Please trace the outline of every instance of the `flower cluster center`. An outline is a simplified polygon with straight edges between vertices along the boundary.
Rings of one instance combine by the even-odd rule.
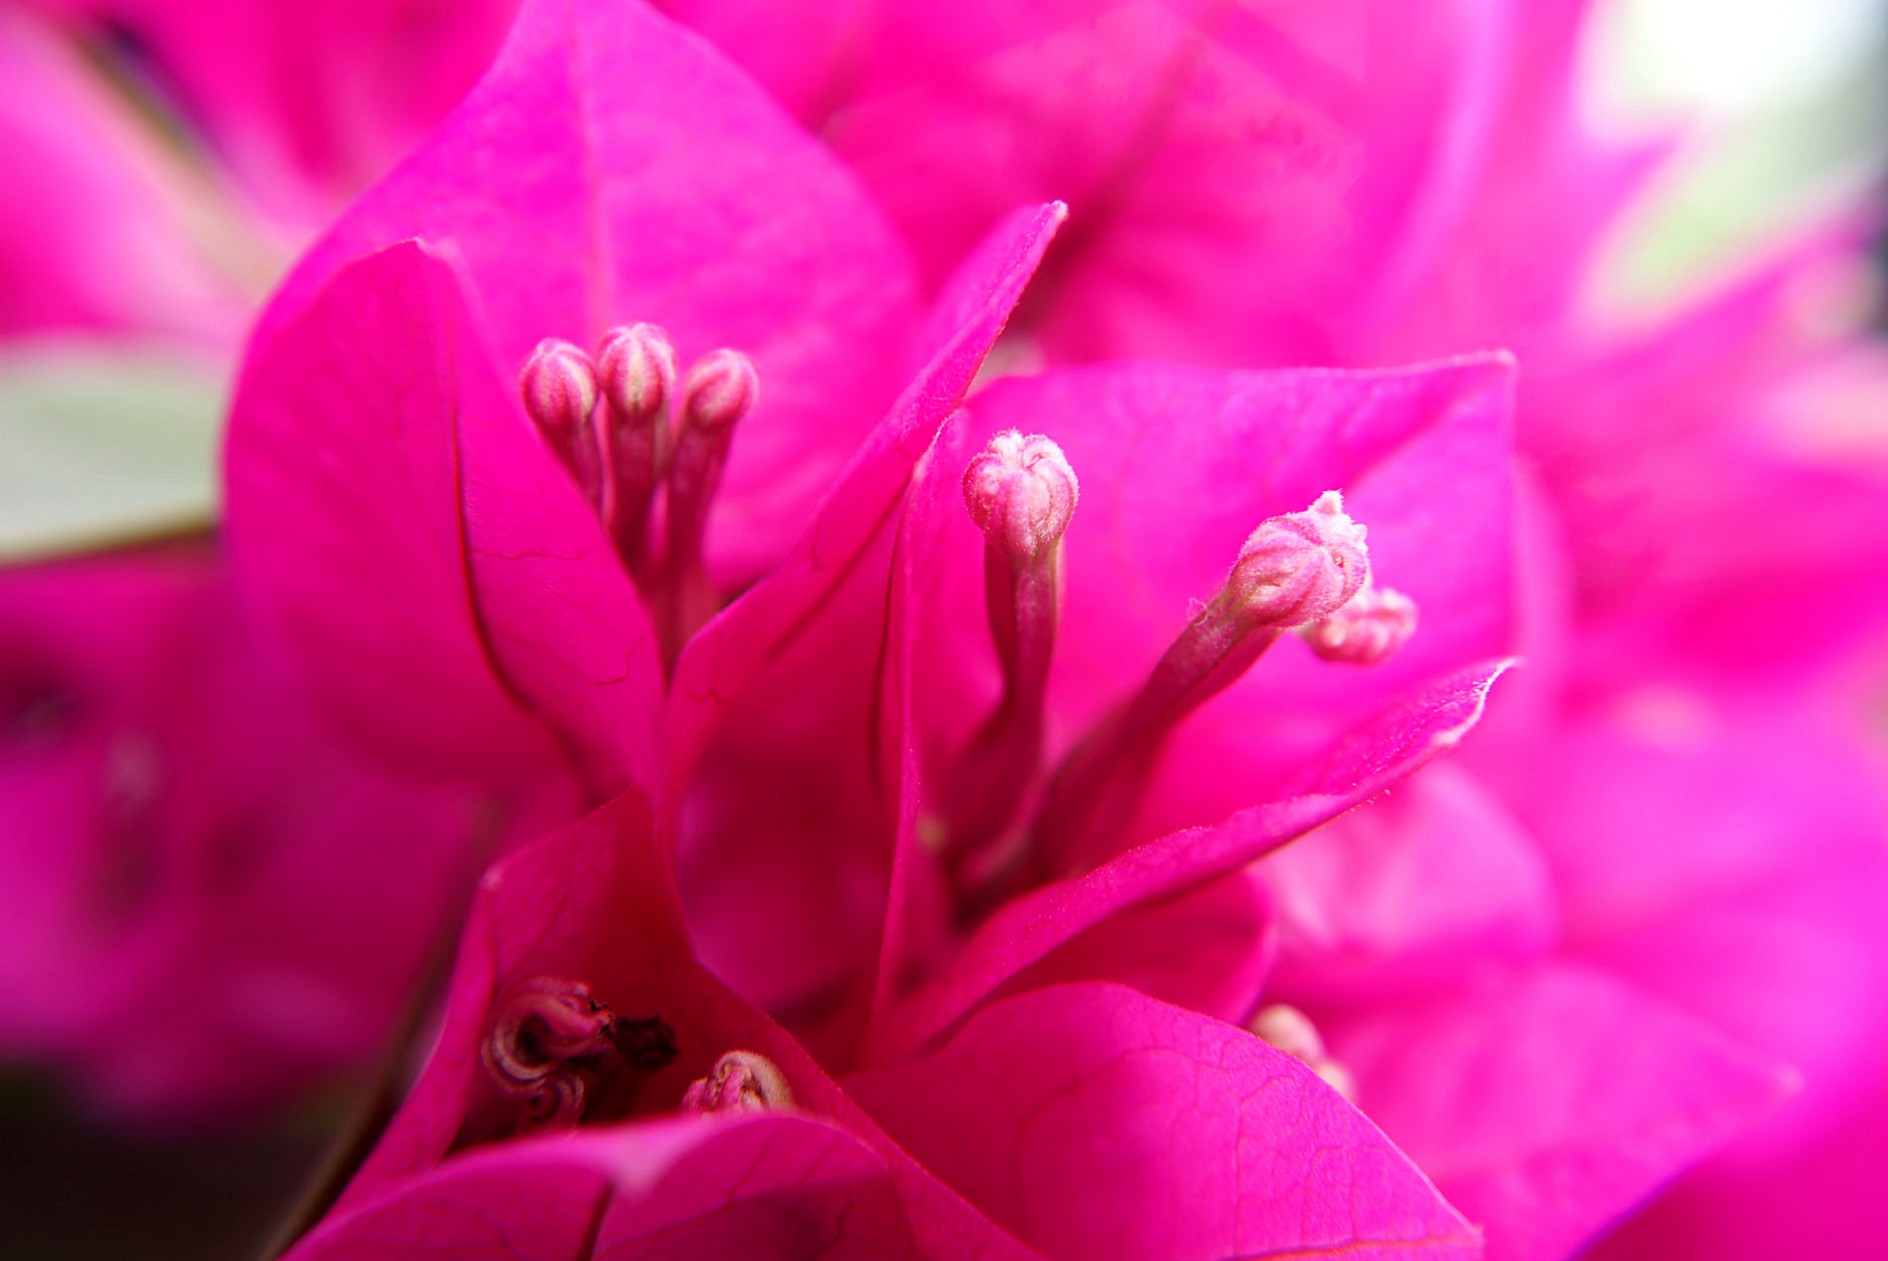
[[[594,357],[572,343],[553,338],[541,342],[521,370],[520,389],[526,413],[574,477],[601,519],[623,564],[650,605],[667,663],[672,664],[683,642],[714,612],[717,601],[705,568],[703,545],[708,514],[721,479],[736,424],[751,412],[758,398],[758,375],[749,357],[737,350],[719,349],[700,357],[678,381],[675,350],[669,336],[656,325],[641,323],[612,329],[600,340]]]

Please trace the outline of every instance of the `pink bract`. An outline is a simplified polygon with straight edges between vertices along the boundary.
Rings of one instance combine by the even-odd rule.
[[[230,1120],[279,1103],[314,1080],[375,1057],[410,1000],[443,931],[458,919],[482,858],[473,799],[401,781],[335,745],[306,711],[244,622],[213,558],[187,554],[55,564],[10,572],[0,584],[0,635],[6,739],[0,764],[0,812],[6,817],[5,998],[0,1004],[0,1054],[56,1063],[96,1114],[184,1125]]]
[[[1460,738],[1477,717],[1510,642],[1509,366],[1496,357],[1397,372],[1238,374],[1131,364],[991,386],[947,423],[1061,216],[1054,207],[1011,214],[946,283],[928,320],[910,318],[895,241],[835,164],[707,50],[641,9],[548,1],[529,6],[496,69],[431,145],[366,197],[299,268],[257,332],[237,403],[229,460],[238,561],[317,684],[355,730],[412,762],[527,787],[574,772],[580,795],[614,802],[494,868],[469,931],[439,1047],[404,1109],[307,1255],[461,1198],[463,1185],[579,1150],[513,1132],[578,1119],[595,1133],[708,1134],[654,1118],[712,1097],[690,1086],[733,1053],[764,1059],[812,1130],[782,1126],[766,1157],[785,1185],[806,1186],[793,1136],[843,1130],[891,1190],[920,1255],[1169,1248],[1204,1257],[1275,1247],[1473,1255],[1474,1233],[1314,1069],[1241,1029],[1272,954],[1264,907],[1238,869],[1383,788]],[[1041,783],[1080,730],[1147,672],[1262,523],[1349,500],[1373,532],[1374,565],[1423,604],[1426,632],[1399,661],[1346,676],[1290,639],[1150,749],[1146,803],[1072,869],[1042,872],[985,904],[959,889],[958,923],[937,922],[919,836],[948,801],[949,763],[989,695],[980,599],[961,599],[985,553],[957,497],[964,465],[990,430],[1025,423],[1064,442],[1087,487],[1068,530],[1067,660],[1049,682],[1045,761],[1015,769]],[[714,579],[753,585],[666,653],[635,577],[518,399],[515,373],[545,336],[586,343],[617,323],[649,319],[696,349],[727,341],[751,355],[761,400],[740,422],[708,549]],[[914,1082],[952,1080],[1007,1062],[1020,1114],[926,1112]],[[1085,1088],[1090,1122],[1039,1135],[1020,1119],[1090,1076],[1079,1049],[1125,1073]],[[638,1065],[594,1038],[622,1022],[670,1032],[666,1056]],[[966,1162],[977,1147],[1039,1153],[1041,1172],[1004,1186]],[[505,1199],[506,1235],[556,1251],[561,1228],[525,1200]],[[551,1041],[511,1042],[540,1001],[582,1023]],[[1240,1193],[1213,1215],[1178,1211],[1199,1178]],[[593,91],[604,68],[633,60],[647,72],[614,95]],[[1134,932],[1165,943],[1155,964],[1130,948]],[[1206,1008],[1193,1012],[1121,986],[1124,980]],[[744,1148],[702,1142],[704,1168]],[[1230,979],[1189,982],[1204,961]]]
[[[1175,1256],[1217,1256],[1258,1246],[1472,1256],[1475,1238],[1404,1159],[1295,1060],[1224,1024],[1106,984],[1060,985],[989,1008],[936,1054],[853,1082],[834,1082],[775,1025],[692,964],[643,804],[628,796],[564,833],[533,844],[493,870],[472,921],[441,1044],[402,1114],[331,1220],[301,1243],[296,1258],[344,1255],[350,1237],[437,1247],[497,1214],[514,1246],[557,1257],[567,1216],[546,1207],[593,1180],[563,1162],[569,1152],[693,1152],[703,1195],[667,1195],[666,1229],[710,1233],[759,1210],[744,1200],[761,1187],[773,1209],[750,1246],[793,1249],[839,1181],[876,1206],[837,1234],[867,1256],[1134,1256],[1155,1245]],[[558,1137],[477,1144],[491,1100],[472,1043],[482,1036],[492,997],[515,977],[545,972],[581,976],[617,1012],[657,1013],[674,1026],[678,1060],[638,1086],[632,1118]],[[742,1120],[665,1118],[688,1080],[731,1044],[769,1057],[790,1084],[795,1107]],[[639,1222],[656,1210],[642,1178],[581,1194],[593,1218]],[[1245,1189],[1211,1216],[1195,1212],[1198,1177]],[[473,1186],[537,1186],[545,1193],[483,1192],[485,1213],[472,1213]],[[1023,1122],[1060,1098],[1064,1119],[1052,1128]],[[1036,1171],[1020,1182],[991,1182],[990,1173],[1020,1166]],[[797,1154],[807,1142],[826,1155],[813,1166]],[[1116,1064],[1114,1076],[1091,1076],[1095,1063]],[[964,1127],[963,1104],[983,1110]],[[743,1172],[730,1204],[729,1175]]]
[[[833,500],[788,569],[804,573],[781,610],[778,582],[736,624],[791,626],[864,542],[845,514],[873,521],[937,424],[965,386],[1055,216],[1003,227],[983,273],[944,294],[928,323],[914,317],[902,248],[839,167],[715,56],[640,9],[532,5],[493,72],[429,146],[365,198],[306,259],[262,320],[236,402],[228,459],[235,558],[343,717],[410,764],[516,777],[555,755],[566,759],[595,800],[627,782],[658,783],[653,730],[663,683],[646,611],[576,486],[528,424],[511,382],[530,348],[548,334],[589,340],[612,323],[656,319],[693,354],[724,343],[745,349],[762,375],[762,402],[740,427],[708,537],[708,567],[716,582],[743,586],[776,559],[878,415],[892,409],[849,474],[859,488]],[[391,712],[378,698],[395,678],[416,684],[432,699]],[[630,58],[643,70],[607,94],[588,89]],[[356,528],[363,513],[381,519],[380,530]],[[680,664],[683,695],[697,666]]]
[[[634,0],[528,0],[490,72],[431,137],[325,232],[260,316],[244,361],[227,450],[231,548],[243,596],[346,737],[400,773],[485,792],[563,827],[492,866],[465,934],[437,1044],[399,1117],[298,1258],[411,1254],[1004,1256],[1481,1255],[1562,1256],[1753,1123],[1808,1073],[1807,1107],[1774,1133],[1811,1148],[1869,1083],[1867,1009],[1881,994],[1881,829],[1851,731],[1798,691],[1880,624],[1878,486],[1781,447],[1760,404],[1803,357],[1776,316],[1793,259],[1642,341],[1592,337],[1572,308],[1591,233],[1646,165],[1587,143],[1566,111],[1580,3],[1180,3],[668,5],[697,35]],[[275,855],[258,900],[170,918],[123,949],[123,1001],[201,1017],[222,1041],[162,1040],[124,1096],[212,1084],[253,1095],[297,1058],[275,1047],[327,1000],[307,918],[359,895],[364,928],[340,953],[355,984],[382,948],[397,979],[446,910],[399,911],[414,868],[467,862],[463,831],[436,842],[428,792],[375,770]],[[459,25],[427,75],[369,75],[376,125],[357,135],[335,111],[357,53],[442,10],[408,2],[219,21],[214,6],[56,5],[144,25],[244,189],[335,190],[384,163],[471,75],[485,21]],[[577,456],[572,433],[670,390],[684,423],[642,438],[664,482],[643,552],[624,542],[615,483]],[[27,40],[16,59],[96,145],[95,202],[151,214],[173,258],[165,195],[119,170],[120,119],[67,89],[65,63]],[[150,260],[100,228],[102,259],[55,249],[18,321],[139,322],[96,298],[96,270]],[[1395,649],[1333,661],[1289,631],[1393,590],[1416,627]],[[184,712],[168,680],[93,626],[73,643],[134,711]],[[59,1000],[100,964],[88,953],[20,988],[74,1046],[99,1028]],[[82,901],[102,862],[88,849],[25,867],[37,887]],[[1463,741],[1520,644],[1530,661],[1492,702],[1499,744],[1405,778]],[[675,558],[681,466],[698,476],[700,556]],[[110,723],[69,752],[71,785],[114,773]],[[1042,485],[965,484],[967,467],[1029,453]],[[356,1052],[398,986],[325,1027]],[[47,780],[29,786],[42,817],[94,824]],[[356,895],[330,825],[385,879]],[[240,773],[267,755],[220,731],[202,739]],[[266,1027],[227,1031],[203,977]],[[167,597],[131,594],[128,621],[168,618]],[[1807,613],[1838,627],[1795,656]]]
[[[1486,972],[1525,978],[1558,954],[1606,966],[1628,991],[1592,998],[1757,1074],[1725,1077],[1720,1101],[1672,1124],[1688,1138],[1640,1170],[1570,1160],[1563,1134],[1517,1124],[1507,1172],[1462,1195],[1490,1224],[1490,1255],[1558,1255],[1760,1111],[1774,1077],[1758,1055],[1711,1048],[1707,1030],[1653,1003],[1653,995],[1800,1067],[1809,1079],[1801,1104],[1726,1165],[1722,1214],[1755,1223],[1752,1238],[1787,1239],[1803,1197],[1759,1196],[1764,1151],[1785,1162],[1879,1076],[1866,1066],[1884,989],[1877,899],[1887,862],[1876,766],[1853,727],[1856,647],[1880,642],[1888,475],[1876,455],[1807,445],[1795,395],[1854,345],[1806,327],[1802,298],[1830,267],[1855,266],[1863,234],[1848,222],[1815,233],[1722,291],[1643,328],[1620,332],[1589,320],[1578,302],[1600,230],[1643,181],[1662,149],[1610,149],[1585,134],[1572,102],[1585,3],[1390,6],[1085,2],[953,9],[892,1],[835,6],[764,25],[739,1],[677,0],[670,9],[725,46],[833,143],[889,207],[931,272],[1014,195],[1063,197],[1073,216],[1018,320],[1050,360],[1152,352],[1234,366],[1302,362],[1372,364],[1506,345],[1522,363],[1518,437],[1537,488],[1521,572],[1535,596],[1527,664],[1494,706],[1495,731],[1471,748],[1474,771],[1338,822],[1325,845],[1281,854],[1259,878],[1287,896],[1277,991],[1317,1011],[1455,989],[1463,1022],[1480,1007],[1546,1016],[1550,1006],[1476,988]],[[1385,1102],[1391,1133],[1433,1154],[1448,1120]],[[1634,1096],[1629,1081],[1593,1078],[1596,1113]],[[1201,771],[1174,799],[1196,808],[1212,797],[1216,763]],[[1639,1095],[1635,1127],[1660,1131],[1656,1095]],[[1681,1197],[1694,1221],[1705,1217],[1707,1177]],[[1473,855],[1500,873],[1484,885],[1455,865]]]

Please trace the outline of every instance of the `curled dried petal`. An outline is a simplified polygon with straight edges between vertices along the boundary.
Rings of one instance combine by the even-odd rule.
[[[685,1094],[682,1106],[684,1111],[699,1113],[790,1109],[793,1105],[792,1093],[779,1069],[767,1058],[751,1051],[735,1050],[720,1056],[706,1075],[691,1084]]]

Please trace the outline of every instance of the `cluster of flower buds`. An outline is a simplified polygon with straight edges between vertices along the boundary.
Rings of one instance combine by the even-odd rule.
[[[676,352],[666,331],[652,324],[640,323],[610,329],[601,339],[594,359],[573,343],[553,338],[541,342],[520,371],[520,391],[527,414],[573,474],[605,524],[619,556],[655,608],[657,624],[672,659],[679,642],[713,610],[702,551],[708,513],[721,479],[736,424],[753,410],[759,395],[758,373],[748,355],[733,349],[716,349],[697,360],[678,381]]]

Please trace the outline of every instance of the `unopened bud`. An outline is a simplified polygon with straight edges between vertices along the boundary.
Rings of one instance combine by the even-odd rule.
[[[598,389],[596,370],[583,350],[568,342],[553,338],[540,342],[520,372],[520,389],[526,411],[534,423],[549,434],[566,440],[589,416],[597,401]]]
[[[1249,625],[1282,628],[1297,627],[1329,615],[1355,596],[1367,580],[1369,572],[1364,527],[1345,514],[1339,492],[1327,491],[1307,510],[1268,518],[1248,537],[1228,579],[1227,592],[1240,605]]]
[[[1329,1056],[1322,1038],[1310,1018],[1299,1009],[1288,1004],[1278,1003],[1263,1007],[1248,1024],[1249,1031],[1275,1048],[1301,1061],[1344,1099],[1355,1102],[1355,1078],[1344,1065]]]
[[[1012,430],[994,436],[984,450],[970,461],[963,477],[963,492],[971,517],[989,541],[1017,556],[1034,557],[1063,538],[1080,495],[1077,479],[1058,444],[1046,437]]]
[[[674,392],[677,373],[673,346],[664,330],[647,322],[610,330],[599,344],[597,359],[598,386],[613,410],[626,419],[642,421],[658,414]]]
[[[1345,605],[1299,632],[1317,656],[1329,661],[1363,665],[1376,665],[1394,654],[1415,632],[1419,613],[1414,601],[1397,591],[1368,584]]]
[[[1273,1047],[1308,1063],[1323,1059],[1325,1055],[1325,1046],[1314,1024],[1304,1012],[1290,1004],[1274,1003],[1261,1008],[1252,1018],[1248,1025],[1249,1031]]]
[[[1356,1081],[1354,1075],[1340,1062],[1330,1059],[1323,1059],[1309,1065],[1317,1076],[1333,1089],[1337,1094],[1348,1102],[1355,1104],[1357,1099]]]
[[[751,360],[739,350],[721,349],[706,354],[690,368],[684,387],[684,411],[687,426],[712,432],[730,427],[751,411],[758,398],[758,374]]]
[[[682,1110],[694,1113],[712,1113],[790,1109],[793,1105],[791,1090],[777,1067],[767,1058],[751,1051],[729,1051],[714,1062],[708,1074],[692,1083],[684,1095]]]

